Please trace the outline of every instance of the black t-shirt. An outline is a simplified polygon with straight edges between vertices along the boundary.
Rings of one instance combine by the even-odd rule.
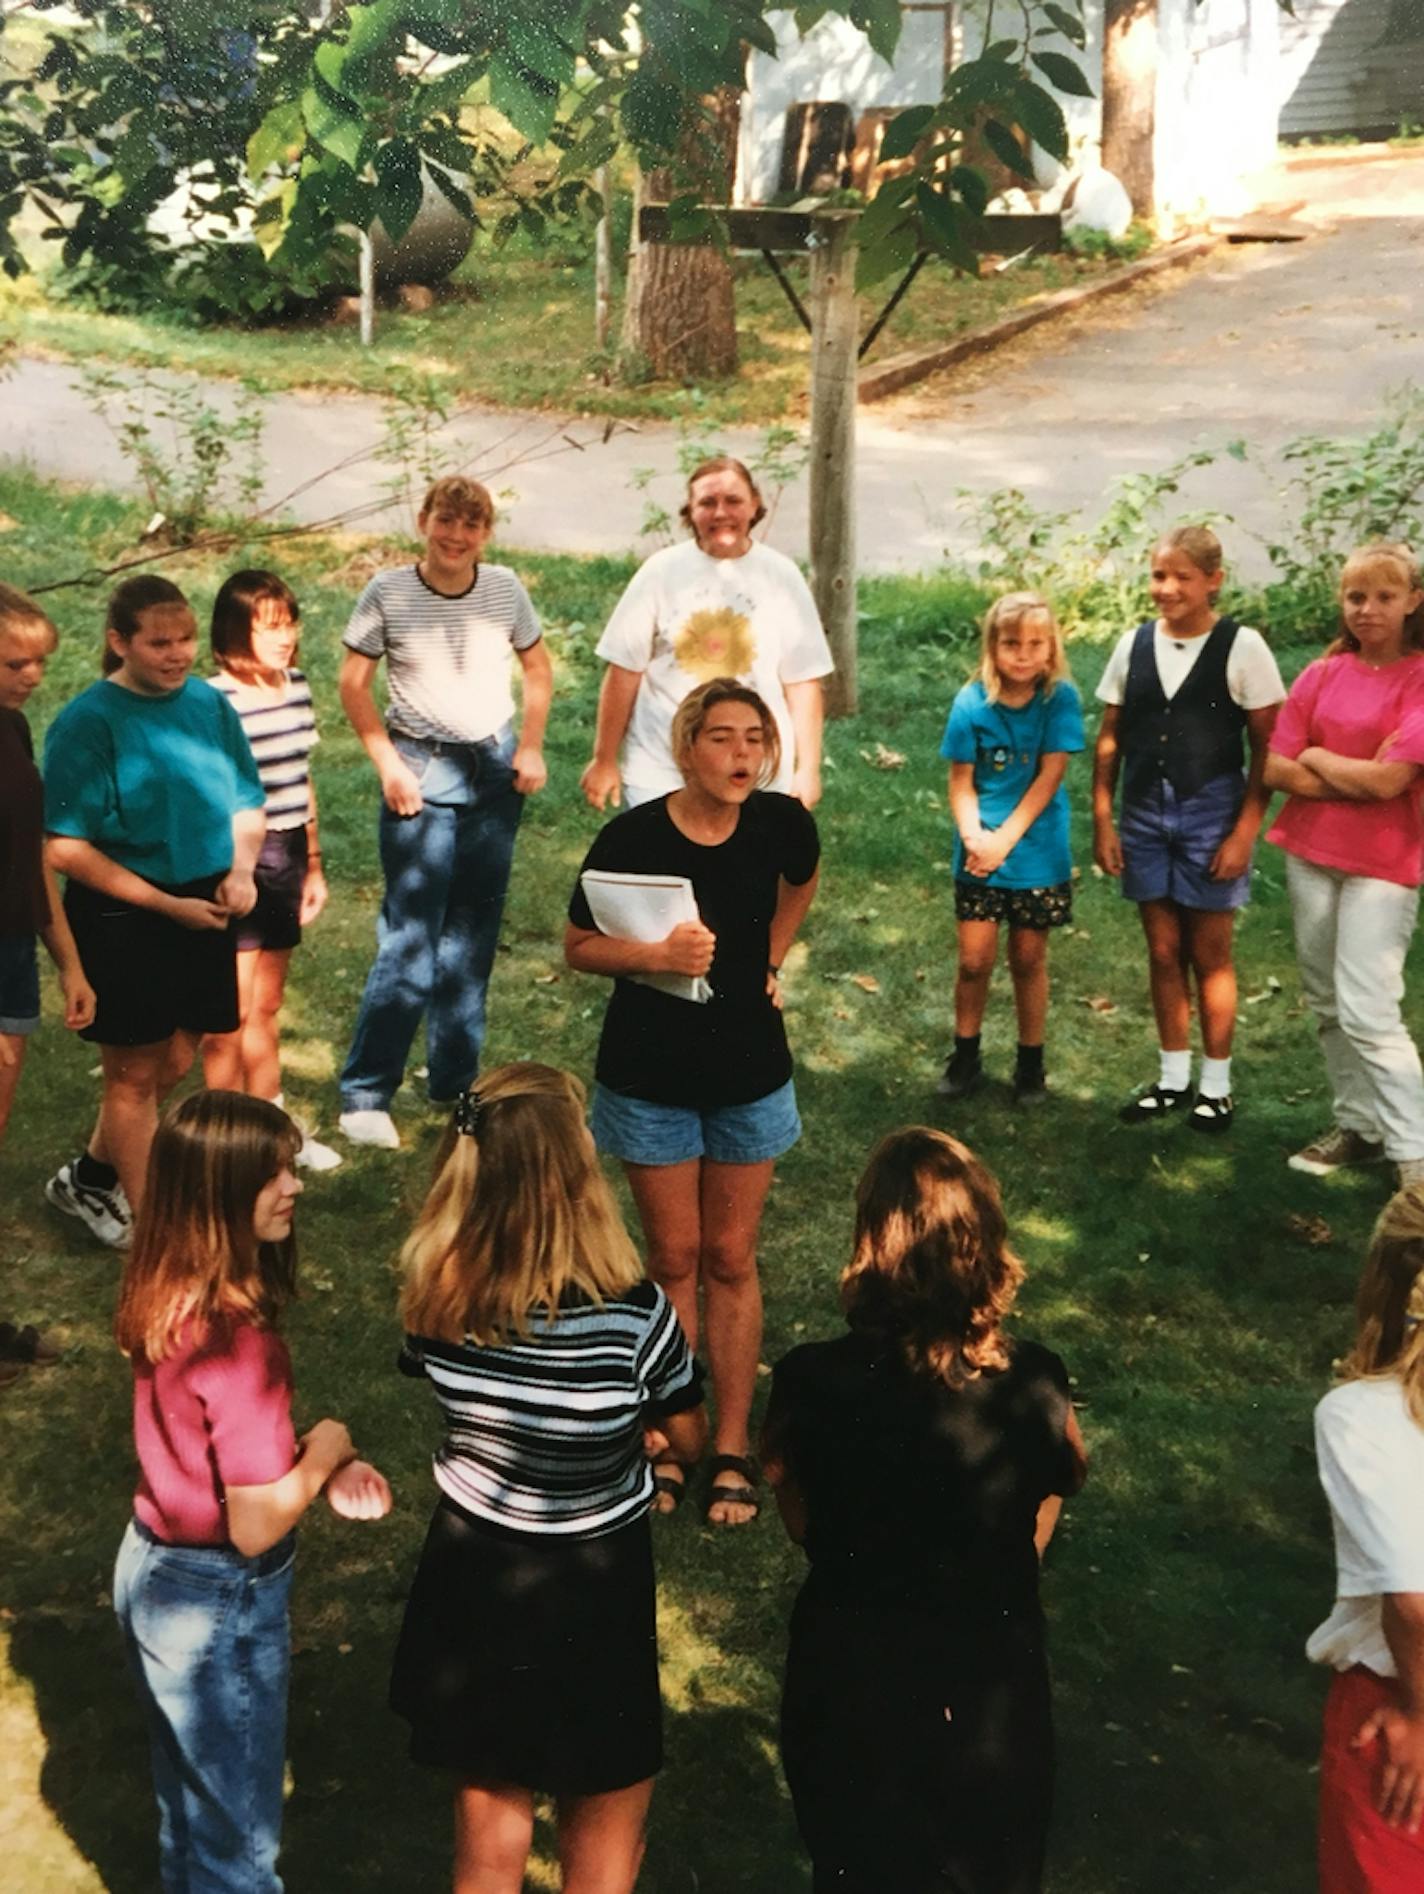
[[[909,1369],[896,1350],[852,1332],[835,1340],[799,1346],[776,1365],[766,1431],[806,1497],[808,1528],[805,1549],[813,1565],[807,1588],[820,1601],[959,1613],[966,1622],[1030,1618],[1038,1613],[1038,1563],[1033,1539],[1037,1512],[1044,1497],[1073,1490],[1077,1466],[1065,1432],[1070,1401],[1067,1372],[1059,1356],[1031,1341],[1012,1342],[1009,1367],[952,1389],[936,1377]]]
[[[26,719],[18,710],[0,709],[0,935],[34,935],[48,920],[48,900],[42,874],[43,817],[44,813],[42,780],[33,760],[32,740]]]
[[[770,928],[782,879],[801,886],[816,872],[820,846],[814,821],[799,801],[780,794],[758,792],[747,799],[731,837],[718,845],[701,845],[684,836],[669,816],[665,797],[621,814],[599,831],[582,869],[685,877],[691,881],[701,919],[717,938],[709,980],[715,997],[703,1005],[621,978],[616,979],[602,1030],[596,1066],[597,1080],[611,1091],[661,1104],[705,1108],[749,1103],[784,1086],[793,1069],[782,1017],[766,994]],[[595,924],[579,881],[569,903],[571,925],[592,930]]]

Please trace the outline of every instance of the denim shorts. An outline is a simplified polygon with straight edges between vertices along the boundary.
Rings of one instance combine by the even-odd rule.
[[[1211,860],[1237,820],[1244,795],[1244,777],[1233,773],[1210,781],[1189,797],[1180,798],[1164,778],[1146,799],[1123,805],[1119,830],[1123,862],[1121,890],[1124,897],[1136,903],[1167,899],[1182,907],[1207,911],[1230,911],[1244,906],[1249,899],[1250,871],[1228,881],[1215,880],[1210,873]]]
[[[40,993],[35,935],[25,934],[0,935],[0,1033],[21,1036],[33,1033],[40,1025]]]
[[[780,1088],[750,1103],[700,1109],[655,1103],[617,1093],[595,1083],[590,1123],[598,1150],[628,1163],[647,1167],[667,1166],[701,1158],[724,1164],[756,1164],[779,1157],[799,1140],[801,1127],[792,1079]]]
[[[292,828],[267,831],[255,869],[257,899],[251,912],[229,924],[236,952],[287,951],[301,943],[300,909],[308,864],[308,838],[304,824]]]

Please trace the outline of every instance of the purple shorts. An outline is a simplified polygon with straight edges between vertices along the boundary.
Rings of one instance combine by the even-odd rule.
[[[1123,806],[1119,828],[1123,860],[1121,890],[1124,897],[1136,903],[1166,899],[1183,907],[1208,911],[1232,911],[1249,900],[1250,870],[1228,881],[1215,880],[1209,871],[1212,859],[1239,816],[1245,788],[1244,776],[1233,774],[1213,779],[1189,797],[1179,798],[1169,782],[1162,778],[1148,798]]]

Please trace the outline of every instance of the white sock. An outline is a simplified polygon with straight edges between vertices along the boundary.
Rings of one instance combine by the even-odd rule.
[[[1211,1099],[1229,1098],[1231,1091],[1231,1058],[1213,1059],[1204,1056],[1201,1062],[1199,1088],[1200,1096]]]
[[[1188,1088],[1190,1081],[1191,1055],[1189,1050],[1173,1051],[1159,1049],[1160,1066],[1159,1083],[1162,1089],[1170,1091],[1182,1091]]]

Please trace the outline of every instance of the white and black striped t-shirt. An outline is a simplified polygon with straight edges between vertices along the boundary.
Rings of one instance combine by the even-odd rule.
[[[206,681],[228,698],[238,715],[251,748],[265,795],[268,832],[290,830],[304,825],[312,814],[309,756],[318,741],[311,692],[303,672],[293,669],[285,673],[286,684],[280,696],[221,671]]]
[[[644,1282],[599,1306],[579,1296],[568,1297],[551,1327],[541,1312],[530,1315],[530,1335],[483,1347],[407,1335],[399,1364],[403,1373],[429,1376],[444,1413],[446,1435],[434,1457],[434,1475],[441,1490],[467,1513],[502,1528],[540,1535],[595,1537],[631,1523],[649,1509],[653,1479],[641,1442],[646,1411],[674,1413],[702,1403],[702,1377],[667,1297],[655,1284]]]
[[[416,565],[378,573],[361,593],[342,639],[345,646],[371,659],[387,658],[388,722],[393,731],[428,740],[474,742],[494,735],[513,719],[514,705],[510,676],[510,652],[531,648],[542,635],[539,619],[519,578],[508,567],[480,564],[470,590],[456,598],[434,591],[420,576]]]

